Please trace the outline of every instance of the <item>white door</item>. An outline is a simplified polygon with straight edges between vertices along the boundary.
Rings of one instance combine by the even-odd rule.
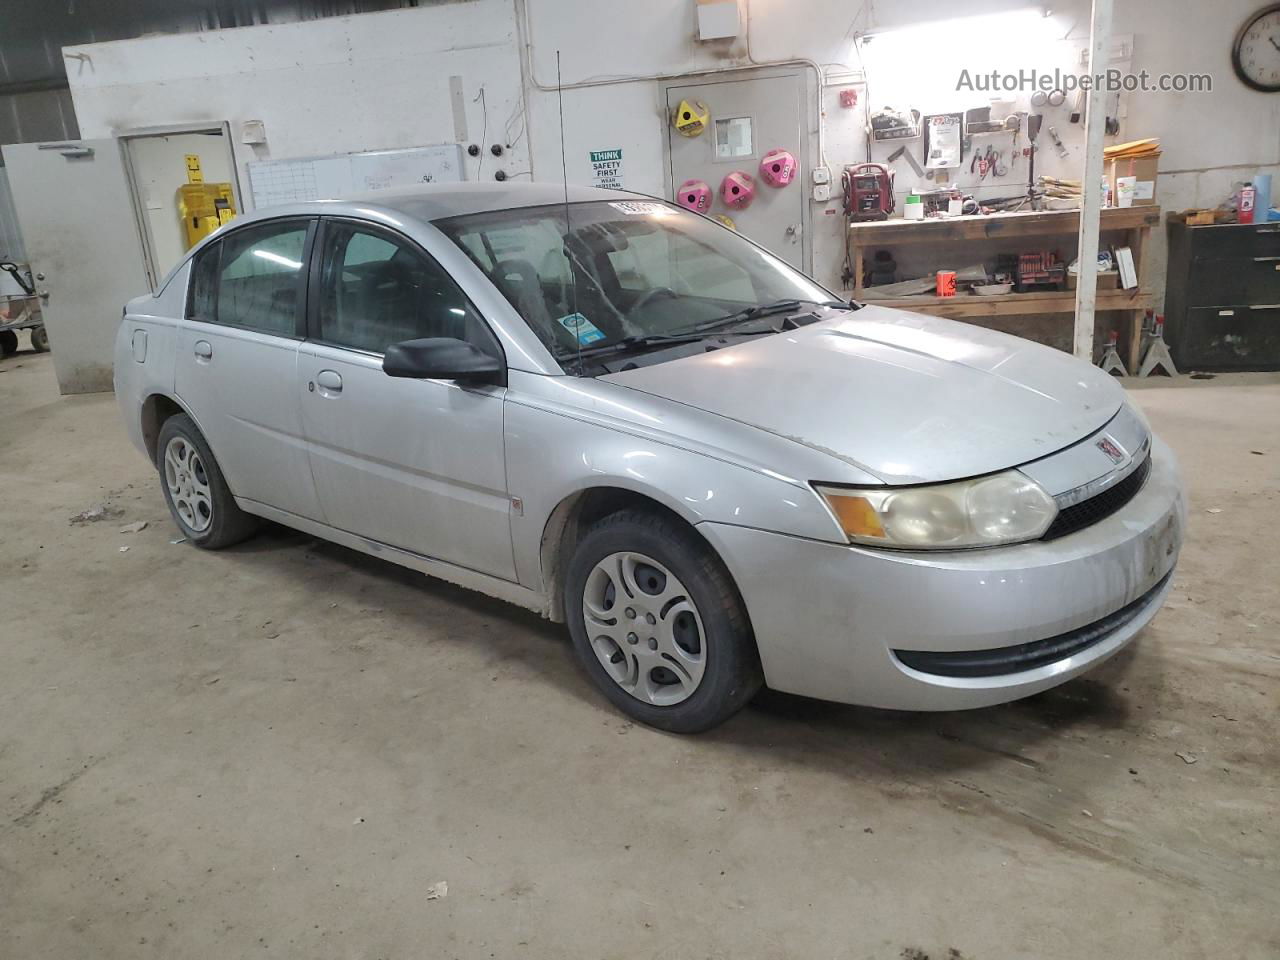
[[[709,214],[729,216],[738,231],[800,269],[807,269],[806,241],[808,206],[804,188],[808,173],[805,77],[799,73],[666,87],[666,97],[669,114],[685,100],[702,103],[710,110],[710,124],[697,136],[685,137],[668,124],[671,182],[671,198],[686,180],[703,180],[713,189],[714,201]],[[776,148],[790,151],[800,163],[799,175],[785,187],[771,187],[762,180],[759,169],[763,156]],[[744,209],[730,207],[721,197],[721,185],[728,174],[736,171],[745,172],[755,180],[754,200]]]
[[[444,269],[409,240],[371,224],[337,219],[326,221],[319,244],[319,268],[309,327],[312,339],[302,345],[299,361],[298,395],[314,478],[326,522],[340,529],[431,558],[514,581],[503,429],[504,387],[388,377],[381,368],[383,351],[394,342],[429,337],[454,337],[501,354],[488,327]]]
[[[118,140],[104,139],[3,146],[3,154],[19,223],[41,303],[60,391],[64,394],[111,391],[114,341],[125,302],[149,291],[141,241]]]
[[[298,348],[305,329],[305,297],[310,218],[287,218],[237,227],[203,249],[194,259],[186,322],[180,326],[176,340],[175,391],[180,402],[189,410],[211,447],[234,495],[312,519],[322,520],[303,436],[296,394]]]

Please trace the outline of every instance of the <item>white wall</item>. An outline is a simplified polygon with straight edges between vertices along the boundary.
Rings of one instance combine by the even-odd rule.
[[[478,142],[486,125],[488,143],[519,134],[520,74],[515,22],[509,0],[465,0],[414,9],[288,24],[146,38],[68,48],[67,52],[87,55],[85,66],[70,79],[83,137],[111,136],[141,127],[200,121],[230,121],[242,191],[249,204],[246,163],[255,159],[287,158],[424,145],[455,141],[449,77],[462,77],[468,139]],[[268,138],[265,150],[239,143],[243,121],[263,120]],[[509,171],[529,171],[523,141],[502,164]],[[486,170],[494,169],[494,157],[485,154]],[[475,99],[484,87],[484,103]]]
[[[1088,3],[1082,0],[1059,2],[1044,34],[1018,18],[1029,5],[1015,0],[974,0],[966,5],[927,0],[862,5],[834,0],[740,0],[750,27],[750,59],[745,39],[702,44],[696,40],[694,0],[526,0],[459,0],[410,10],[296,24],[124,41],[75,48],[91,58],[70,81],[83,136],[102,136],[141,126],[197,120],[230,120],[235,136],[243,119],[265,120],[269,146],[260,156],[287,157],[454,141],[448,77],[463,77],[469,142],[479,140],[483,119],[475,94],[485,86],[490,141],[518,142],[503,168],[555,181],[561,174],[555,50],[561,50],[568,175],[574,182],[590,182],[588,150],[622,147],[626,187],[646,192],[665,193],[663,76],[799,58],[822,63],[828,81],[822,92],[827,160],[833,169],[865,158],[861,85],[859,110],[843,110],[837,101],[842,79],[858,67],[852,36],[966,16],[949,35],[924,39],[907,53],[868,63],[871,105],[913,106],[927,112],[981,105],[986,96],[954,92],[957,68],[1072,65],[1088,34]],[[1247,90],[1230,71],[1229,50],[1234,34],[1257,0],[1223,0],[1211,6],[1118,0],[1114,32],[1133,37],[1132,70],[1209,72],[1215,79],[1211,94],[1136,94],[1127,96],[1121,139],[1158,135],[1163,141],[1159,198],[1166,210],[1218,203],[1233,181],[1280,161],[1280,98]],[[1046,122],[1036,172],[1078,178],[1083,130],[1068,124],[1064,108]],[[814,274],[834,286],[843,253],[835,202],[813,210]],[[1157,230],[1147,267],[1152,287],[1163,292],[1164,235]],[[1022,165],[1000,183],[986,182],[979,192],[1013,193],[1026,183]],[[521,54],[528,77],[527,133],[521,138]],[[1046,137],[1049,124],[1058,128],[1071,154],[1061,161]],[[899,162],[900,191],[914,184],[910,170]],[[522,12],[531,46],[522,50],[520,27]],[[255,154],[236,145],[240,167]],[[975,26],[972,17],[1010,14]],[[875,146],[873,158],[882,159],[894,148]],[[486,155],[486,178],[497,165]]]

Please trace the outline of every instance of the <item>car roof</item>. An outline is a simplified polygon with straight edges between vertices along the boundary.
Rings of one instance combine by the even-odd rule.
[[[567,188],[561,183],[518,183],[506,182],[487,182],[432,183],[373,191],[337,198],[257,208],[249,214],[236,219],[236,224],[283,216],[326,214],[342,216],[366,214],[371,210],[393,216],[400,215],[427,222],[458,216],[517,208],[544,206],[565,202]],[[640,195],[621,191],[569,185],[567,191],[569,203],[615,200],[636,200]]]

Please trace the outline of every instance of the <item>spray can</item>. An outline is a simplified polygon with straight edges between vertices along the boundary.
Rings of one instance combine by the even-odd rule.
[[[1241,187],[1239,193],[1238,220],[1239,224],[1252,224],[1254,220],[1254,213],[1256,197],[1256,189],[1250,184]]]

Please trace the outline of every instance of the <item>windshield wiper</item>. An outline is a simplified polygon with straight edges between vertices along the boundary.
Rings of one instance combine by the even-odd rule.
[[[652,346],[697,342],[705,338],[701,334],[689,333],[673,334],[631,335],[609,343],[582,348],[576,351],[565,350],[565,356],[570,359],[580,356],[584,358],[608,354],[625,352],[634,349],[641,349]]]
[[[735,324],[778,314],[798,311],[803,304],[848,309],[850,305],[841,301],[802,301],[798,299],[787,299],[761,305],[753,305],[731,314],[700,323],[686,330],[665,334],[632,335],[611,342],[581,348],[577,351],[565,349],[558,354],[558,359],[567,360],[620,354],[657,346],[666,346],[697,342],[705,339],[708,332]],[[770,326],[756,330],[734,332],[743,335],[760,335],[780,332]]]
[[[728,315],[703,322],[693,327],[693,331],[701,332],[721,328],[745,321],[778,314],[798,311],[803,304],[847,309],[849,304],[839,301],[802,301],[798,299],[786,299],[767,304],[749,306]]]
[[[559,354],[558,359],[572,360],[578,357],[586,358],[620,354],[652,347],[662,347],[703,341],[707,339],[706,330],[697,332],[680,332],[667,334],[633,335],[608,343],[583,348],[579,351],[564,350]],[[758,330],[744,331],[735,331],[733,335],[750,336],[773,333],[778,332],[770,327]]]

